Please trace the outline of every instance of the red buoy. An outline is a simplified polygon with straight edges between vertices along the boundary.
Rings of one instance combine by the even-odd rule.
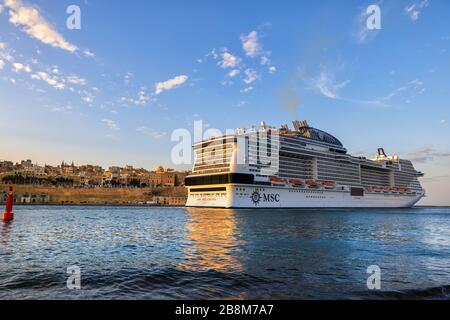
[[[14,187],[10,186],[6,202],[6,209],[4,213],[2,215],[2,220],[5,221],[10,221],[14,219],[14,213],[12,212],[14,199],[13,194],[13,188]]]

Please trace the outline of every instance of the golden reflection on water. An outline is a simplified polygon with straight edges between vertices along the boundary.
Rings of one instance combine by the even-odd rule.
[[[187,208],[189,219],[186,228],[186,238],[191,244],[184,250],[185,254],[186,262],[179,266],[182,270],[199,271],[214,270],[222,272],[227,271],[242,271],[242,266],[234,254],[238,247],[243,242],[236,237],[238,236],[236,217],[235,211],[229,209],[193,208]]]

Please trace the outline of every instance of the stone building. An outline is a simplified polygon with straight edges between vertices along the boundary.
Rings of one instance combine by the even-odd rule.
[[[0,161],[0,173],[5,173],[12,172],[14,169],[14,163],[11,161]]]
[[[160,174],[161,176],[161,185],[165,187],[174,187],[175,185],[175,178],[176,176],[174,172],[164,172]]]
[[[154,172],[148,172],[144,174],[143,174],[141,178],[141,185],[144,185],[148,187],[156,187],[161,186],[162,182],[162,179],[161,174]]]
[[[185,196],[169,196],[168,200],[168,204],[172,206],[183,206],[185,205],[187,201],[187,197]]]
[[[14,203],[17,204],[47,204],[51,202],[51,199],[50,195],[43,193],[27,193],[29,192],[21,193],[16,193],[15,191],[14,196]],[[0,195],[0,203],[4,204],[5,203],[6,203],[7,196],[7,192],[1,192]]]
[[[154,196],[153,199],[154,202],[159,205],[168,205],[169,203],[169,197],[167,196]]]

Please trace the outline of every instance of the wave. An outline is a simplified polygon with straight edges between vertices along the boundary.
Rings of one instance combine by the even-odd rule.
[[[403,300],[422,300],[426,299],[433,300],[450,300],[450,285],[446,285],[442,286],[439,286],[420,289],[412,289],[393,291],[375,291],[363,292],[355,293],[356,296],[365,298],[370,299],[380,299]]]

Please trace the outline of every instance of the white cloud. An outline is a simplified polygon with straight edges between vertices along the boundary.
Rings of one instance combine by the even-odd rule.
[[[423,86],[423,82],[417,79],[413,79],[415,80],[410,81],[408,84],[412,86],[416,89],[418,89],[418,88]]]
[[[14,58],[12,54],[16,52],[12,49],[8,48],[7,44],[4,42],[0,42],[0,58],[12,63],[14,60]]]
[[[166,81],[157,83],[155,86],[155,94],[157,95],[166,90],[169,90],[177,87],[181,85],[187,81],[188,80],[188,76],[184,75],[180,75]]]
[[[261,65],[270,65],[271,62],[269,58],[265,56],[262,56],[260,60]]]
[[[216,48],[213,48],[210,52],[205,55],[205,59],[206,58],[212,57],[215,61],[216,60],[220,57],[219,56],[216,51]],[[202,61],[203,63],[203,60]]]
[[[31,75],[31,77],[32,79],[41,80],[52,86],[56,89],[60,89],[59,90],[66,88],[65,87],[64,83],[60,82],[58,77],[53,77],[47,73],[45,72],[37,72]]]
[[[406,7],[405,8],[405,13],[409,16],[412,21],[417,21],[422,10],[428,6],[429,5],[429,1],[427,0],[422,0],[420,1],[416,1]]]
[[[95,57],[95,53],[94,53],[88,49],[85,49],[83,52],[83,54],[87,57]]]
[[[30,73],[32,71],[30,66],[29,65],[25,65],[21,63],[13,63],[14,71],[17,72],[25,72]]]
[[[331,99],[340,99],[339,93],[350,81],[348,80],[341,83],[336,83],[331,75],[324,71],[322,71],[319,76],[311,80],[312,86],[322,94],[327,97]]]
[[[254,57],[260,54],[261,50],[261,46],[258,40],[258,36],[256,31],[252,31],[247,35],[241,35],[240,40],[241,38],[242,46],[247,56],[252,57]]]
[[[76,51],[77,47],[65,40],[63,36],[51,25],[42,17],[37,9],[31,6],[23,4],[21,0],[5,0],[5,6],[9,8],[9,21],[16,26],[22,26],[22,30],[32,37],[46,44],[72,52]]]
[[[126,72],[124,76],[124,82],[126,85],[130,84],[131,81],[134,76],[134,74],[130,72]]]
[[[418,79],[415,79],[410,81],[405,85],[400,87],[392,91],[386,96],[381,100],[385,101],[389,101],[395,97],[397,98],[404,97],[408,93],[413,96],[410,97],[413,98],[415,94],[421,94],[425,93],[426,89],[424,86],[424,82]],[[410,102],[412,101],[408,98],[405,102],[409,101]]]
[[[234,77],[237,76],[240,72],[240,70],[239,69],[235,69],[231,71],[228,73],[229,78],[230,77]]]
[[[423,163],[430,161],[432,161],[436,158],[450,158],[450,152],[446,152],[436,151],[432,145],[428,145],[418,149],[414,150],[407,155],[408,159],[414,162]]]
[[[50,111],[56,113],[71,114],[73,108],[70,106],[57,106],[59,107],[54,107],[50,108]]]
[[[86,79],[78,77],[77,75],[71,75],[66,78],[67,82],[68,82],[72,84],[76,84],[82,86],[86,85],[87,81]]]
[[[143,134],[148,135],[155,139],[160,139],[164,138],[167,134],[166,132],[155,131],[155,130],[145,126],[141,126],[141,127],[136,128],[136,131]]]
[[[116,121],[114,121],[110,119],[105,119],[107,118],[101,120],[101,122],[105,124],[110,130],[116,130],[114,131],[120,130],[120,129],[115,122]]]
[[[133,103],[136,105],[142,106],[146,105],[150,98],[146,92],[146,91],[142,89],[138,92],[138,96],[136,100],[133,100]]]
[[[0,69],[1,71],[4,67],[5,63],[3,60],[0,60]]]
[[[85,91],[83,92],[84,96],[82,98],[83,101],[88,104],[92,104],[94,102],[95,96],[91,93],[87,91]]]
[[[123,96],[119,98],[119,102],[122,103],[134,103],[134,100],[130,98],[128,98],[124,96]]]
[[[265,55],[263,56],[262,56],[260,60],[260,64],[267,67],[267,72],[270,74],[274,74],[276,71],[277,70],[276,67],[271,64],[271,60]]]
[[[238,66],[241,60],[239,57],[235,56],[230,53],[226,51],[222,54],[222,60],[218,62],[218,65],[222,68],[234,68]]]
[[[246,93],[252,91],[254,88],[252,86],[248,86],[250,87],[247,87],[243,89],[240,90],[241,93]]]
[[[252,69],[246,69],[245,72],[245,77],[243,81],[247,84],[250,84],[259,79],[261,79],[260,78],[256,71]]]
[[[221,81],[220,80],[220,84],[223,86],[231,86],[235,83],[233,81],[226,79],[225,79]]]
[[[242,107],[248,104],[248,102],[246,101],[240,101],[235,105],[238,107]]]
[[[3,6],[1,3],[0,5],[0,12],[1,14],[3,10]]]
[[[441,119],[440,122],[442,124],[446,124],[447,122],[447,120],[445,119]]]

